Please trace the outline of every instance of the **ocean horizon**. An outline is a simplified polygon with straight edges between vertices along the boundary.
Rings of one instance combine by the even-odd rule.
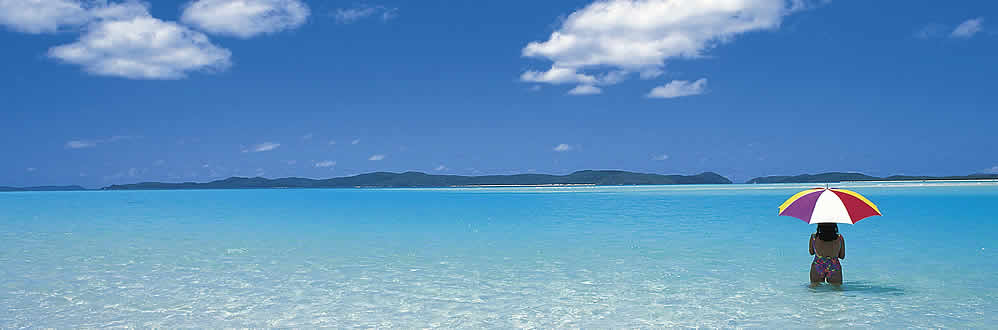
[[[776,216],[778,205],[795,192],[813,184],[591,187],[447,188],[26,192],[0,194],[0,273],[5,279],[0,296],[0,326],[9,327],[422,327],[469,328],[664,327],[988,327],[998,321],[998,294],[990,287],[996,271],[994,230],[998,185],[988,183],[840,184],[865,195],[878,204],[885,215],[839,227],[847,242],[843,287],[808,288],[807,240],[814,227],[794,218]]]

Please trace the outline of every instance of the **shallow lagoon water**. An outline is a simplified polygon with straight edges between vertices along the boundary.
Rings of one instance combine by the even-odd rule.
[[[334,327],[650,327],[673,326],[738,327],[992,327],[998,323],[998,243],[998,186],[864,184],[853,188],[878,204],[885,215],[840,228],[847,242],[843,287],[808,288],[807,240],[814,227],[794,218],[776,216],[778,204],[807,185],[753,185],[536,188],[133,191],[0,193],[0,320],[0,327],[83,327],[106,326],[173,327],[329,326]]]

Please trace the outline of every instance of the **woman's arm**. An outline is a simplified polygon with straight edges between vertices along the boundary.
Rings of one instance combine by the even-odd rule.
[[[815,254],[813,242],[816,235],[812,234],[809,241],[808,246],[809,253],[810,255],[814,255]]]
[[[839,235],[840,244],[840,249],[838,257],[840,259],[844,259],[845,257],[845,246],[844,237],[841,235]]]

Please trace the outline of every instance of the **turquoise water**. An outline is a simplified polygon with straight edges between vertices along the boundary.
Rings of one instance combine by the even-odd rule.
[[[814,227],[794,218],[776,217],[778,204],[805,185],[776,185],[362,190],[351,189],[0,193],[0,322],[0,327],[87,327],[98,326],[199,327],[310,326],[510,328],[709,326],[713,327],[992,327],[998,323],[998,243],[998,185],[914,186],[872,184],[853,188],[878,204],[885,215],[840,228],[847,241],[843,288],[808,288],[807,238]]]

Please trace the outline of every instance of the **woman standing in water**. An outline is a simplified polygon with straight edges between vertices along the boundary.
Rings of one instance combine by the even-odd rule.
[[[836,223],[818,223],[816,233],[811,235],[809,243],[809,253],[815,256],[811,266],[810,275],[811,287],[816,286],[823,282],[827,282],[834,285],[841,285],[843,280],[843,272],[839,259],[845,259],[845,249],[844,238],[838,234],[838,229]]]

